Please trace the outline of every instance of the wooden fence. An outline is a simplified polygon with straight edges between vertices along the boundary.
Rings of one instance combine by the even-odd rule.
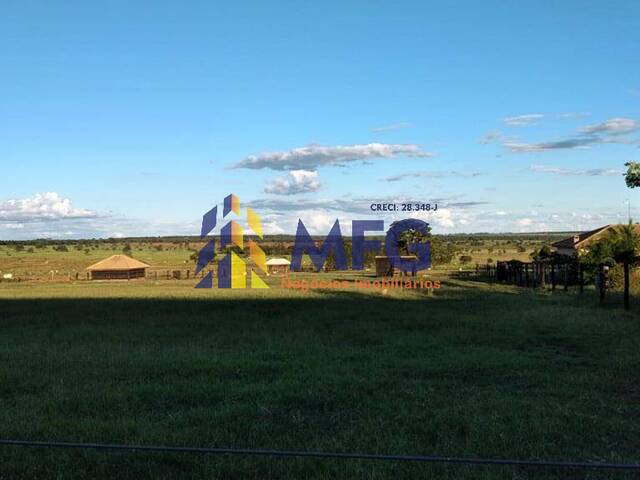
[[[545,288],[549,285],[554,291],[558,286],[566,290],[571,286],[579,286],[581,291],[584,285],[584,271],[582,266],[578,261],[556,262],[538,262],[500,261],[495,265],[490,264],[484,265],[476,264],[475,271],[471,273],[476,277],[498,282],[533,288]]]

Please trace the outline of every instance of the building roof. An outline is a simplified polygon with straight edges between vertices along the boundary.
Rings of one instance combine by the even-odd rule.
[[[589,242],[594,240],[610,229],[615,227],[619,227],[624,225],[616,225],[610,224],[587,232],[581,232],[567,238],[551,244],[552,247],[556,248],[575,249],[579,248]],[[640,233],[640,225],[636,224],[634,226],[637,232]]]
[[[290,265],[290,261],[287,260],[283,258],[275,258],[267,261],[266,264],[268,266],[282,266],[286,265],[286,266]]]
[[[147,268],[151,266],[125,255],[113,255],[90,266],[85,269],[89,271],[112,270],[129,270]]]
[[[610,225],[606,225],[597,229],[585,232],[581,232],[574,235],[565,239],[552,243],[551,247],[558,248],[575,248],[581,243],[589,239],[595,235],[602,232],[610,227]]]

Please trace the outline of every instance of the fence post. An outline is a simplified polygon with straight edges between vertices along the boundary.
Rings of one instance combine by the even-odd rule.
[[[564,266],[564,290],[565,292],[568,291],[569,277],[569,272],[568,263],[565,263]]]

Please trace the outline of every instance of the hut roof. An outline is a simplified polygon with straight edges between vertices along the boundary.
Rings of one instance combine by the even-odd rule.
[[[273,266],[290,265],[290,261],[287,260],[282,258],[273,258],[275,259],[271,259],[266,262],[266,265],[271,266]]]
[[[151,266],[125,255],[113,255],[90,266],[85,269],[89,271],[104,270],[129,270],[147,268]]]

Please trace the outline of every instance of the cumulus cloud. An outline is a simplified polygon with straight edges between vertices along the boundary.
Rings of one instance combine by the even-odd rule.
[[[410,128],[414,125],[408,122],[400,122],[398,123],[384,126],[373,128],[371,131],[375,133],[381,133],[400,130],[403,129]]]
[[[581,129],[582,132],[588,134],[622,135],[634,132],[640,129],[640,123],[634,119],[618,117],[620,118],[615,118],[609,119],[601,123],[587,126]]]
[[[455,177],[469,178],[483,175],[483,173],[474,171],[472,172],[448,171],[418,171],[420,172],[407,173],[386,177],[382,180],[389,182],[394,182],[409,178],[432,178]]]
[[[283,171],[290,170],[314,170],[322,166],[343,166],[348,163],[358,161],[363,161],[384,158],[408,157],[417,158],[428,158],[434,154],[423,150],[419,145],[411,144],[395,144],[371,143],[365,144],[329,146],[313,145],[293,149],[286,151],[265,153],[249,156],[234,165],[233,168],[268,169]]]
[[[264,192],[267,193],[282,195],[289,195],[314,192],[320,189],[320,183],[318,179],[318,174],[316,171],[296,170],[291,170],[286,177],[277,177],[265,186]]]
[[[514,116],[503,118],[504,124],[508,126],[529,126],[538,124],[540,120],[544,117],[544,114],[535,113],[537,114],[526,114]]]
[[[568,169],[549,166],[532,164],[529,170],[536,172],[570,176],[614,176],[623,174],[622,170],[597,168],[595,169]]]
[[[54,221],[68,219],[84,219],[95,218],[99,215],[91,210],[74,208],[70,200],[61,196],[55,192],[47,192],[45,193],[38,193],[31,197],[22,199],[11,199],[0,203],[0,220],[23,223],[26,222],[37,222]]]

